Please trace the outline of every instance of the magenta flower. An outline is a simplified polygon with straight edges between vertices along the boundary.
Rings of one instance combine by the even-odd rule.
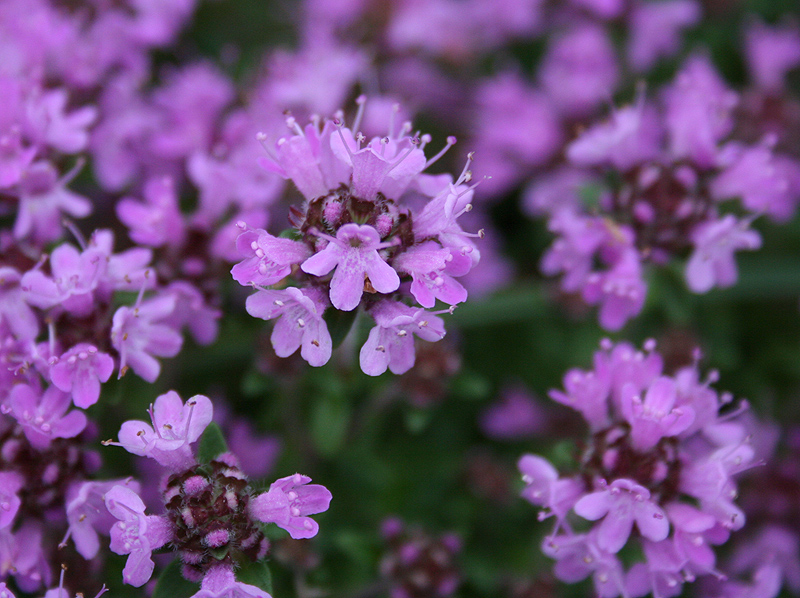
[[[785,76],[788,71],[800,64],[800,30],[795,23],[787,23],[776,26],[768,26],[758,21],[754,21],[749,26],[746,33],[746,57],[751,76],[759,87],[772,92],[781,92],[785,85]]]
[[[210,569],[203,578],[200,590],[190,598],[271,598],[270,594],[259,588],[258,587],[236,581],[232,567],[228,564],[220,563]]]
[[[236,243],[237,251],[246,258],[241,262],[233,266],[231,273],[234,279],[242,285],[254,285],[267,286],[277,283],[291,273],[292,265],[301,263],[308,258],[311,252],[305,244],[289,239],[277,238],[262,229],[248,229],[238,236]],[[240,222],[240,228],[247,226]]]
[[[66,503],[66,513],[69,526],[65,539],[61,542],[61,546],[65,545],[68,538],[73,538],[76,550],[86,559],[91,559],[95,557],[100,547],[99,533],[108,535],[114,523],[115,519],[105,506],[105,494],[117,485],[123,485],[138,493],[139,485],[136,481],[129,480],[113,480],[104,482],[88,481],[71,486],[67,494]]]
[[[181,245],[186,235],[186,228],[179,207],[178,198],[172,179],[168,177],[150,179],[146,182],[143,191],[145,203],[141,203],[133,198],[127,197],[120,200],[116,206],[116,211],[119,218],[129,229],[129,234],[132,240],[139,244],[157,247],[166,244],[173,247]]]
[[[17,473],[10,471],[4,471],[0,473],[0,529],[7,527],[12,523],[21,505],[21,500],[18,494],[24,483],[23,478]]]
[[[12,388],[7,404],[3,406],[3,412],[9,413],[17,420],[30,443],[38,449],[46,449],[54,438],[73,438],[83,431],[87,423],[87,419],[83,412],[73,410],[67,413],[71,403],[70,396],[54,386],[48,387],[43,393],[26,384],[17,384]]]
[[[332,341],[325,321],[322,317],[326,307],[324,296],[316,289],[300,289],[296,287],[291,287],[281,290],[262,290],[247,298],[246,309],[250,315],[267,320],[278,318],[270,338],[277,355],[286,358],[300,348],[302,357],[311,365],[317,367],[324,365],[330,358],[332,350]]]
[[[717,220],[702,224],[693,231],[692,238],[696,248],[690,257],[686,267],[686,281],[690,289],[697,293],[705,293],[715,286],[724,288],[733,285],[737,278],[737,269],[734,257],[734,252],[741,249],[758,249],[761,244],[761,238],[758,232],[749,230],[749,221],[740,221],[731,213]]]
[[[105,382],[109,379],[114,368],[114,359],[106,353],[99,352],[97,348],[86,343],[80,343],[64,353],[50,369],[50,378],[54,385],[63,391],[72,393],[72,399],[75,406],[85,409],[97,402],[100,394],[100,383]]]
[[[669,135],[670,151],[675,158],[688,158],[703,169],[716,166],[718,153],[718,142],[729,133],[733,125],[731,113],[738,101],[737,95],[728,88],[706,57],[694,56],[688,60],[676,77],[675,82],[665,90],[664,97],[666,112],[666,123]]]
[[[466,273],[463,268],[459,268],[459,260],[455,260],[451,250],[443,248],[436,243],[431,241],[413,247],[396,257],[393,264],[397,271],[409,273],[412,277],[411,292],[415,299],[425,308],[432,308],[438,299],[450,305],[461,303],[467,299],[467,290],[451,276],[448,270],[455,267],[457,275]]]
[[[171,315],[164,319],[163,323],[176,330],[181,330],[184,326],[188,328],[196,342],[201,345],[209,345],[216,339],[218,332],[218,320],[223,315],[221,311],[208,305],[203,295],[199,289],[190,283],[182,280],[175,280],[164,289],[164,294],[175,298],[176,305]]]
[[[591,575],[597,595],[601,598],[614,598],[625,592],[623,567],[614,554],[599,547],[596,530],[593,530],[587,534],[547,536],[542,543],[542,551],[548,556],[556,560],[554,573],[557,578],[568,583],[575,583],[584,579]]]
[[[662,438],[676,436],[687,430],[694,423],[695,413],[691,406],[676,407],[677,389],[674,381],[666,377],[659,377],[651,383],[642,401],[634,385],[628,384],[623,387],[621,400],[622,414],[631,426],[631,437],[633,446],[638,450],[645,451],[653,448]]]
[[[669,522],[663,510],[655,503],[650,500],[650,492],[642,486],[628,479],[617,479],[603,489],[584,496],[575,503],[574,510],[580,516],[591,521],[603,519],[598,529],[597,535],[598,547],[615,554],[625,545],[630,535],[634,521],[643,537],[656,541],[664,540],[669,532]]]
[[[592,430],[598,430],[606,426],[609,420],[609,412],[608,397],[611,385],[611,381],[607,371],[590,371],[586,372],[578,369],[571,369],[564,377],[564,387],[566,392],[554,389],[550,390],[548,394],[553,400],[576,410],[580,412],[589,424]]]
[[[358,306],[365,287],[365,279],[368,278],[372,288],[381,293],[389,293],[398,289],[400,281],[396,271],[379,255],[378,250],[388,246],[381,243],[379,233],[371,226],[350,223],[339,228],[336,238],[326,237],[330,243],[323,250],[306,260],[300,267],[303,271],[316,276],[324,276],[336,267],[330,286],[330,299],[335,308],[345,311],[351,311]]]
[[[389,369],[396,374],[401,374],[411,369],[415,362],[414,335],[431,342],[437,341],[444,337],[445,333],[442,319],[420,308],[412,308],[398,302],[384,301],[377,304],[370,312],[377,324],[370,332],[367,340],[362,347],[359,357],[362,370],[368,375],[377,376]]]
[[[22,277],[17,270],[3,265],[0,269],[0,319],[6,322],[11,331],[17,338],[25,340],[32,340],[36,338],[39,328],[39,324],[35,314],[25,300],[26,294],[20,285]]]
[[[534,505],[549,509],[559,522],[563,520],[583,492],[582,484],[574,479],[560,479],[557,471],[547,460],[535,455],[525,455],[518,461],[518,468],[522,474],[522,480],[526,485],[520,495]]]
[[[72,245],[62,244],[53,251],[50,257],[51,278],[47,276],[38,268],[24,274],[20,284],[26,294],[28,303],[41,308],[46,309],[58,306],[78,317],[87,316],[94,308],[94,292],[106,268],[105,256],[96,248],[91,247],[80,253]]]
[[[628,61],[637,72],[643,73],[649,70],[659,59],[671,56],[680,50],[682,30],[695,25],[702,17],[700,4],[694,0],[668,0],[654,3],[648,2],[635,4],[631,12],[628,30],[629,38],[627,49]]]
[[[299,474],[295,474],[275,481],[270,487],[269,491],[259,495],[252,500],[249,508],[251,516],[265,523],[274,523],[289,532],[293,539],[311,538],[317,534],[319,527],[317,522],[307,516],[327,511],[333,495],[323,486],[315,484],[308,485],[312,478]]]
[[[159,396],[149,410],[152,426],[143,421],[133,420],[124,422],[119,433],[119,444],[133,454],[150,457],[165,467],[176,470],[192,465],[195,461],[190,445],[199,438],[213,417],[213,407],[210,400],[202,395],[195,395],[184,404],[175,390]]]
[[[82,218],[91,213],[91,204],[89,200],[67,190],[66,186],[73,175],[69,173],[60,179],[54,167],[49,162],[39,161],[34,163],[28,168],[19,184],[19,207],[13,231],[15,238],[22,239],[31,236],[36,243],[51,241],[59,237],[63,229],[61,221],[64,213],[77,218]]]
[[[644,304],[647,287],[642,278],[641,266],[637,252],[629,248],[611,269],[602,273],[593,273],[587,277],[587,283],[583,290],[583,298],[590,304],[600,304],[599,317],[600,323],[605,329],[615,331],[623,327],[626,322],[640,312]]]
[[[109,512],[118,520],[110,530],[111,539],[110,548],[115,553],[129,556],[123,572],[123,581],[137,588],[143,585],[151,578],[154,568],[154,563],[151,557],[152,551],[172,540],[173,532],[170,522],[165,517],[144,515],[145,506],[140,497],[133,490],[117,484],[105,494],[105,504]]]
[[[130,366],[139,376],[149,382],[154,382],[160,372],[160,364],[153,356],[171,357],[177,355],[181,348],[183,340],[178,332],[163,322],[167,318],[172,315],[176,302],[175,296],[162,296],[143,301],[139,299],[133,307],[121,306],[114,314],[111,332],[111,343],[120,354],[120,378]]]

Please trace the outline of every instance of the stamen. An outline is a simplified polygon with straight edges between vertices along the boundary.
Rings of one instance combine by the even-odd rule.
[[[263,132],[258,132],[255,137],[262,146],[268,155],[275,163],[279,163],[279,159],[267,142],[268,136]]]
[[[456,136],[448,136],[447,138],[445,147],[441,150],[434,156],[426,162],[425,168],[427,168],[436,162],[447,153],[447,152],[457,141]],[[420,148],[424,148],[431,139],[430,135],[423,135],[421,139],[422,143]]]
[[[87,247],[87,243],[83,235],[72,220],[65,218],[62,221],[62,225],[66,228],[72,233],[82,250],[85,251]]]
[[[367,98],[363,93],[355,99],[356,103],[358,107],[354,122],[352,128],[353,132],[359,129],[362,121],[365,109]]]
[[[343,145],[348,155],[352,161],[353,154],[349,147],[345,138],[342,131],[343,125],[343,121],[339,119],[334,119],[333,121],[337,128],[338,133],[341,139]]]
[[[285,121],[288,128],[292,130],[298,135],[302,137],[306,137],[302,129],[298,124],[296,120],[293,116],[287,116]]]
[[[467,153],[467,160],[461,174],[457,180],[454,184],[455,187],[463,183],[471,181],[472,175],[469,169],[471,164],[474,160],[475,151]]]

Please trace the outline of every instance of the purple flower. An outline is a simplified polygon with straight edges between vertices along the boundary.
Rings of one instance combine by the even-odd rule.
[[[139,489],[139,483],[129,480],[114,480],[103,482],[89,481],[75,484],[68,489],[66,500],[66,513],[69,526],[67,535],[59,546],[64,546],[70,536],[73,540],[77,551],[87,560],[95,557],[100,547],[98,532],[108,536],[115,519],[105,506],[105,494],[117,485],[123,485],[138,493]]]
[[[246,309],[250,315],[267,320],[278,318],[271,336],[271,341],[278,357],[287,357],[300,348],[302,357],[311,365],[317,367],[324,365],[330,358],[332,350],[332,341],[325,321],[322,317],[326,307],[324,297],[321,292],[315,289],[300,289],[293,286],[282,290],[262,290],[247,298]]]
[[[598,430],[608,425],[609,417],[608,397],[611,387],[611,380],[607,371],[585,371],[578,369],[571,369],[564,377],[564,386],[566,393],[554,389],[549,391],[550,398],[580,412],[589,424],[592,430]]]
[[[627,542],[635,521],[642,536],[656,542],[665,539],[669,532],[669,522],[663,510],[655,503],[650,500],[650,492],[642,486],[628,479],[618,479],[603,489],[584,496],[575,503],[574,510],[580,516],[591,521],[603,520],[598,529],[597,540],[599,547],[612,553],[617,553]]]
[[[605,329],[614,331],[622,328],[628,319],[637,315],[643,307],[646,294],[646,285],[642,277],[641,267],[638,254],[634,249],[626,250],[617,263],[609,270],[603,273],[593,273],[587,277],[587,283],[583,290],[583,297],[590,304],[600,303],[599,319],[600,323]]]
[[[381,293],[389,293],[398,289],[400,282],[396,271],[383,260],[377,251],[387,245],[380,243],[380,236],[374,228],[368,225],[346,224],[337,231],[337,238],[328,238],[329,243],[323,250],[306,260],[300,267],[303,271],[316,276],[324,276],[336,267],[330,286],[330,299],[335,308],[345,311],[350,311],[358,307],[365,285],[365,278],[369,278],[372,288]]]
[[[632,596],[645,596],[651,592],[660,598],[672,598],[680,594],[684,583],[690,575],[684,576],[684,570],[685,560],[671,542],[667,541],[656,542],[644,541],[643,547],[647,563],[635,563],[627,574],[626,585]]]
[[[183,340],[180,334],[170,326],[162,322],[173,314],[176,302],[175,296],[166,295],[142,301],[141,296],[134,307],[120,307],[114,314],[111,332],[111,343],[120,354],[120,378],[130,366],[140,376],[148,382],[154,382],[160,372],[160,363],[152,356],[173,357],[180,351]]]
[[[7,586],[5,582],[0,582],[0,598],[16,598],[15,596]]]
[[[675,382],[671,378],[659,377],[647,389],[644,400],[640,397],[635,386],[627,384],[623,387],[621,400],[622,414],[631,426],[631,437],[633,445],[637,450],[645,451],[653,448],[662,438],[680,435],[692,425],[695,415],[691,406],[676,407],[677,391]]]
[[[557,470],[545,459],[536,455],[527,454],[521,457],[518,463],[518,468],[522,474],[522,480],[526,485],[520,495],[533,504],[550,509],[560,523],[583,493],[582,483],[573,479],[560,479]],[[540,519],[544,518],[540,513]]]
[[[455,275],[464,274],[463,264],[459,264],[459,260],[455,260],[450,249],[443,248],[435,242],[430,241],[411,248],[395,258],[393,265],[397,271],[410,273],[412,277],[411,292],[415,299],[425,308],[430,308],[434,306],[437,299],[452,305],[465,301],[467,297],[466,289],[448,273],[448,269],[456,268]]]
[[[522,386],[505,389],[499,399],[482,412],[480,419],[480,426],[484,434],[493,439],[505,439],[510,440],[531,438],[544,433],[550,421],[549,412]]]
[[[123,571],[123,581],[135,587],[143,586],[151,578],[154,568],[154,563],[151,557],[152,551],[172,540],[173,534],[172,525],[166,518],[158,516],[148,516],[144,514],[145,506],[140,497],[132,490],[124,486],[116,485],[105,494],[105,504],[109,512],[118,520],[110,530],[111,540],[110,549],[117,554],[129,556]]]
[[[585,131],[575,140],[567,146],[566,153],[568,160],[577,166],[583,167],[610,164],[622,171],[626,171],[644,162],[656,159],[660,154],[661,130],[655,114],[645,103],[642,94],[636,104],[616,109],[609,120],[595,125]]]
[[[37,147],[24,147],[19,127],[14,127],[0,134],[0,188],[7,188],[19,183],[35,158],[37,151]]]
[[[236,581],[232,567],[229,564],[221,563],[214,566],[207,572],[203,578],[200,590],[190,598],[271,598],[270,594],[259,588],[258,587]]]
[[[152,426],[143,421],[133,420],[124,422],[119,433],[119,444],[131,453],[152,458],[165,467],[176,470],[190,466],[195,462],[190,445],[198,439],[213,418],[213,407],[210,400],[202,395],[195,395],[184,404],[175,390],[164,394],[159,396],[149,410]]]
[[[689,259],[686,269],[687,286],[696,293],[705,293],[715,286],[728,287],[735,283],[737,276],[737,270],[734,258],[734,252],[740,249],[758,249],[761,244],[761,238],[758,232],[748,230],[749,220],[739,221],[733,214],[728,214],[717,220],[706,222],[697,227],[692,234],[695,249]]]
[[[87,422],[86,416],[81,411],[67,411],[71,405],[70,395],[53,386],[48,387],[43,393],[26,384],[18,384],[13,387],[7,401],[3,406],[3,412],[11,414],[17,420],[30,443],[38,449],[46,449],[54,438],[72,438],[83,432]]]
[[[758,21],[754,21],[747,27],[745,50],[750,73],[757,86],[771,92],[780,92],[785,86],[784,80],[786,73],[800,63],[800,29],[793,23],[770,27]]]
[[[738,101],[737,95],[729,90],[707,58],[695,56],[689,59],[677,76],[674,83],[664,91],[664,100],[671,152],[675,158],[688,158],[701,168],[711,168],[717,163],[718,142],[729,133],[733,125],[731,113]]]
[[[100,383],[105,382],[109,379],[114,368],[114,360],[108,354],[101,352],[94,346],[86,343],[80,343],[64,353],[50,369],[50,378],[54,385],[63,391],[72,393],[72,399],[75,406],[85,409],[97,402],[100,394]]]
[[[28,100],[27,113],[28,134],[35,142],[48,145],[66,154],[75,154],[86,148],[88,141],[88,134],[87,129],[95,120],[97,116],[97,108],[90,106],[81,107],[66,115],[66,109],[69,99],[67,89],[56,89],[41,93]]]
[[[754,213],[767,213],[777,219],[785,219],[793,213],[797,201],[796,192],[792,184],[792,177],[797,175],[798,166],[796,162],[774,155],[769,142],[750,147],[746,147],[732,143],[725,147],[720,156],[720,163],[726,168],[711,181],[710,190],[712,197],[718,201],[738,197],[745,208]]]
[[[243,261],[233,266],[231,273],[234,279],[242,285],[252,285],[267,286],[277,283],[291,273],[292,266],[306,260],[311,253],[305,244],[289,239],[277,238],[262,229],[249,229],[241,233],[236,240],[236,246],[239,253],[246,257]],[[240,228],[246,226],[241,222]]]
[[[585,22],[575,25],[571,29],[551,38],[550,45],[540,67],[540,78],[543,86],[555,105],[568,116],[584,116],[600,103],[608,99],[615,87],[619,74],[614,50],[604,30],[598,25]]]
[[[317,522],[307,516],[327,511],[333,495],[323,486],[315,484],[308,485],[312,478],[299,474],[295,474],[275,481],[270,487],[269,491],[259,495],[252,500],[249,507],[250,514],[256,519],[265,523],[274,523],[287,531],[293,539],[310,538],[317,534],[319,527]]]
[[[25,300],[26,294],[19,284],[22,277],[14,268],[3,266],[0,270],[0,318],[6,322],[12,333],[22,340],[32,340],[38,335],[39,324],[35,314]]]
[[[585,216],[570,209],[561,209],[554,214],[549,224],[549,229],[560,235],[542,257],[541,268],[544,273],[551,275],[561,272],[565,274],[561,284],[565,291],[570,292],[578,291],[585,285],[593,267],[595,254],[608,237],[608,228],[600,219]]]
[[[542,551],[548,556],[557,561],[554,568],[554,573],[557,578],[568,583],[575,583],[582,580],[591,575],[597,595],[601,598],[614,598],[625,592],[622,565],[614,554],[600,548],[597,539],[597,534],[594,530],[588,534],[563,535],[546,537],[542,545]]]
[[[682,30],[695,25],[701,18],[701,8],[695,0],[668,0],[659,2],[644,2],[635,4],[631,12],[628,30],[630,36],[627,47],[628,61],[637,72],[643,73],[647,71],[661,58],[673,56],[680,48]]]
[[[483,172],[491,176],[482,183],[486,197],[497,196],[514,187],[530,168],[547,162],[563,143],[563,135],[556,109],[544,94],[527,84],[521,76],[514,72],[505,72],[483,83],[477,92],[475,100],[476,106],[474,118],[474,142],[481,157],[481,169],[476,174],[480,177]]]
[[[0,528],[0,563],[8,564],[13,563],[14,567],[10,571],[14,576],[16,584],[22,592],[33,593],[43,585],[50,585],[51,576],[51,565],[42,545],[43,535],[43,524],[40,520],[26,519],[18,529],[12,532],[10,527]]]
[[[91,203],[85,198],[67,190],[66,186],[76,173],[69,173],[60,179],[56,170],[49,162],[39,161],[34,163],[28,168],[19,184],[19,207],[13,231],[16,238],[21,239],[31,236],[36,243],[44,243],[58,238],[62,230],[62,212],[77,218],[83,218],[91,212]]]
[[[445,333],[442,319],[420,308],[412,308],[398,302],[384,301],[377,304],[370,312],[377,324],[370,332],[367,340],[361,349],[359,357],[362,371],[371,376],[377,376],[389,369],[396,374],[402,374],[413,367],[415,359],[414,334],[427,341],[434,342],[444,337]]]
[[[158,247],[165,244],[175,247],[181,245],[186,235],[186,228],[179,208],[178,199],[172,179],[168,177],[150,179],[146,182],[143,191],[145,203],[141,203],[132,198],[123,198],[116,204],[116,211],[119,218],[129,229],[129,235],[134,242],[144,245]]]
[[[18,474],[12,471],[2,471],[0,474],[0,529],[7,527],[12,523],[21,505],[21,500],[18,493],[24,484],[24,479]]]
[[[164,289],[164,294],[173,296],[177,302],[171,315],[164,319],[163,323],[176,330],[187,326],[196,342],[202,345],[209,345],[216,339],[218,331],[218,319],[223,315],[221,311],[207,305],[201,291],[189,282],[177,280],[171,283]]]
[[[106,265],[105,257],[97,248],[91,247],[80,253],[72,245],[62,244],[57,247],[50,256],[50,263],[52,278],[45,275],[37,268],[24,274],[20,283],[27,296],[27,301],[33,305],[45,309],[59,306],[75,316],[82,317],[87,316],[94,308],[94,291],[105,271]]]

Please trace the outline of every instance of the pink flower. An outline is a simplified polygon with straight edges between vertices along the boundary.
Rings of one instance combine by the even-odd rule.
[[[308,485],[312,478],[299,474],[295,474],[275,481],[270,487],[269,491],[254,498],[249,505],[250,513],[255,519],[267,523],[274,523],[289,532],[293,539],[311,538],[317,534],[319,525],[307,515],[320,513],[328,510],[332,495],[324,486],[314,484]]]
[[[173,535],[172,525],[165,517],[144,515],[145,506],[140,497],[132,490],[118,484],[105,494],[105,504],[109,512],[118,520],[111,529],[111,551],[121,555],[129,555],[123,574],[123,581],[137,588],[143,585],[151,578],[154,568],[154,563],[151,557],[152,551],[162,546],[171,540]]]
[[[71,392],[73,402],[77,407],[86,408],[97,402],[100,394],[100,383],[105,382],[109,379],[114,368],[114,359],[106,353],[99,352],[97,348],[86,343],[82,343],[75,346],[63,354],[50,370],[50,377],[54,385],[65,392]]]
[[[267,320],[277,318],[271,337],[271,341],[276,353],[280,357],[287,357],[301,347],[301,355],[311,366],[318,367],[324,365],[330,358],[332,350],[332,340],[325,321],[322,317],[326,307],[324,295],[316,289],[300,289],[296,287],[290,287],[282,290],[263,290],[247,298],[246,309],[250,315]]]
[[[602,490],[588,494],[577,501],[574,507],[575,513],[591,521],[603,520],[598,529],[597,541],[599,547],[615,554],[626,544],[635,521],[640,532],[644,537],[657,542],[665,539],[669,532],[669,522],[663,510],[655,503],[650,500],[650,491],[628,479],[618,479]]]
[[[361,299],[367,277],[375,290],[381,293],[389,293],[398,289],[400,282],[396,271],[383,260],[377,251],[387,245],[380,243],[380,235],[372,226],[351,224],[340,227],[335,238],[326,237],[330,242],[323,250],[306,260],[300,267],[303,271],[316,276],[324,276],[336,267],[330,286],[330,299],[335,308],[345,311],[351,311],[357,307]]]
[[[359,357],[362,370],[368,375],[377,376],[389,369],[396,374],[404,373],[413,367],[415,359],[414,334],[427,341],[435,342],[444,337],[445,333],[442,319],[419,308],[412,308],[398,302],[383,301],[370,311],[377,325],[370,331],[367,341],[362,347]]]
[[[213,407],[210,400],[202,395],[195,395],[184,404],[175,390],[159,396],[149,410],[152,426],[143,421],[133,420],[124,422],[119,433],[119,444],[131,453],[152,458],[162,465],[175,470],[192,465],[195,461],[190,444],[196,442],[213,418]]]

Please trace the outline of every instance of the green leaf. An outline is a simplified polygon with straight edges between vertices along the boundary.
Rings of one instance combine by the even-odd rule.
[[[326,456],[331,456],[337,453],[344,442],[350,421],[351,409],[346,397],[329,393],[318,398],[313,408],[310,428],[312,437],[320,453]]]
[[[180,560],[176,559],[167,566],[162,572],[158,579],[152,598],[189,598],[199,591],[199,585],[186,580],[181,573],[181,564]]]
[[[271,572],[266,562],[262,561],[257,562],[247,561],[243,561],[240,568],[236,573],[236,577],[238,581],[255,586],[272,595],[272,579]]]
[[[278,236],[280,238],[284,238],[298,241],[302,239],[302,235],[300,231],[295,228],[287,228],[280,232]]]
[[[197,453],[197,458],[200,463],[208,463],[223,453],[227,452],[228,448],[222,431],[218,424],[211,422],[206,429],[200,439],[199,445]]]
[[[358,310],[347,311],[342,311],[334,308],[326,309],[324,317],[332,340],[332,344],[334,349],[338,347],[344,340],[351,329],[355,320]]]
[[[405,421],[406,427],[411,434],[418,434],[424,431],[431,421],[433,415],[431,409],[419,409],[411,408],[405,412]]]

